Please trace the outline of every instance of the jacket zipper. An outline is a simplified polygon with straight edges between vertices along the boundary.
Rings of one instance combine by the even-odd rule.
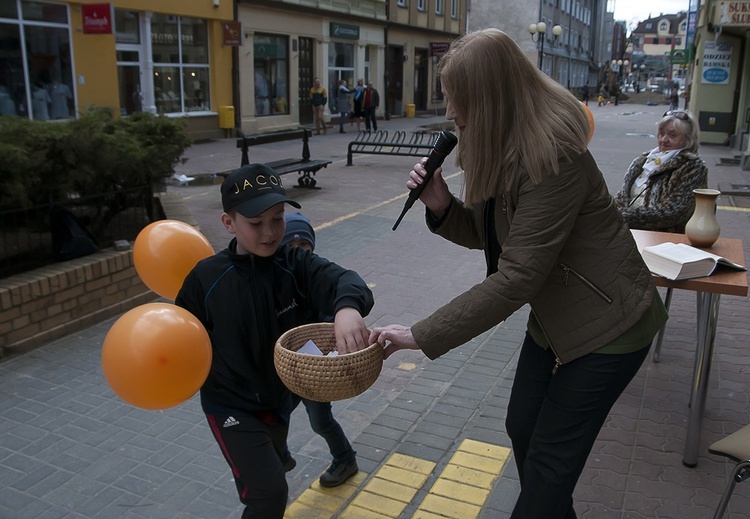
[[[563,363],[559,356],[555,350],[549,337],[540,320],[532,308],[531,310],[535,317],[549,346],[550,350],[552,351],[555,356],[555,364],[552,370],[552,375],[554,376],[559,368]]]
[[[612,304],[613,300],[609,296],[590,281],[582,275],[566,265],[560,262],[561,267],[565,270],[565,274],[563,282],[564,286],[567,286],[568,276],[569,273],[572,273],[597,294],[608,303]]]

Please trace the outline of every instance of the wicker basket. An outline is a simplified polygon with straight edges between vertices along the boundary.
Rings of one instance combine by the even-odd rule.
[[[277,372],[284,384],[294,393],[306,399],[322,402],[328,402],[347,399],[361,394],[373,384],[381,372],[383,361],[383,347],[376,343],[362,350],[348,354],[329,357],[325,355],[336,348],[333,323],[317,323],[297,327],[286,332],[277,340],[274,351],[274,361]],[[296,353],[308,340],[312,340],[322,352],[324,356]]]

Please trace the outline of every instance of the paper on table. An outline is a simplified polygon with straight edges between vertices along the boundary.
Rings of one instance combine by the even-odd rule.
[[[309,340],[296,352],[299,353],[312,355],[323,356],[323,353],[312,340]],[[330,357],[339,355],[337,350],[333,350],[326,355],[326,356]]]

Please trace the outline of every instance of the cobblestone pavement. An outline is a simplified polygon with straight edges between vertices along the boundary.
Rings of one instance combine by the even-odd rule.
[[[196,518],[239,517],[240,510],[231,476],[209,432],[196,397],[172,409],[156,412],[129,407],[110,391],[100,369],[100,347],[114,318],[0,364],[0,518]],[[748,298],[723,296],[697,468],[682,466],[695,338],[695,295],[675,290],[660,363],[648,360],[615,406],[598,439],[575,493],[576,509],[580,518],[650,518],[701,519],[712,515],[732,464],[707,452],[707,445],[749,423],[750,365],[745,350],[750,338]],[[437,497],[437,482],[447,471],[459,445],[466,439],[501,447],[511,447],[502,425],[527,312],[525,307],[505,322],[432,363],[415,351],[388,358],[376,384],[357,398],[334,403],[334,412],[357,450],[360,469],[353,492],[373,487],[374,478],[390,459],[416,459],[431,467],[411,497],[396,514],[383,510],[375,516],[428,517],[423,504]],[[310,142],[312,158],[330,158],[334,163],[317,173],[319,190],[287,187],[316,227],[318,254],[358,271],[372,286],[377,302],[367,324],[413,323],[483,278],[483,255],[447,243],[426,231],[421,204],[415,204],[395,233],[391,229],[406,199],[405,177],[416,158],[355,155],[353,167],[346,167],[346,145],[357,133],[348,127],[349,133],[313,137]],[[633,156],[655,146],[654,126],[665,106],[626,105],[592,108],[597,126],[591,147],[613,193]],[[192,145],[177,173],[201,177],[187,186],[171,186],[168,190],[181,195],[201,229],[218,251],[228,239],[219,221],[220,208],[218,186],[211,181],[212,174],[238,167],[240,155],[232,139]],[[331,460],[324,442],[311,431],[302,406],[293,415],[289,444],[298,465],[288,476],[292,512]],[[472,513],[457,511],[458,499],[440,501],[442,512],[496,519],[508,517],[519,488],[512,456],[491,480],[490,491]],[[710,168],[709,187],[750,185],[750,174],[731,164],[735,152],[726,146],[702,146],[700,151]],[[750,258],[748,198],[722,197],[718,214],[723,236],[744,239],[746,258]],[[300,142],[284,142],[250,148],[250,161],[268,161],[299,155]],[[437,128],[441,117],[384,120],[378,127],[389,131]],[[750,486],[739,484],[726,517],[750,517]],[[445,173],[453,190],[460,190],[456,167],[449,158]],[[319,509],[307,517],[335,517],[340,512]],[[294,184],[293,174],[283,177],[289,187]]]

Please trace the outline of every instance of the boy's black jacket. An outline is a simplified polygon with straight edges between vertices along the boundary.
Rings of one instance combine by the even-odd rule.
[[[201,402],[205,413],[217,415],[252,413],[274,409],[281,405],[288,392],[275,371],[273,360],[273,348],[278,337],[287,330],[313,321],[315,315],[334,315],[340,308],[353,307],[366,317],[374,303],[372,293],[360,276],[308,251],[288,246],[281,246],[272,258],[236,254],[236,240],[232,239],[228,248],[198,263],[186,278],[174,303],[193,313],[203,324],[211,337],[213,356],[210,372],[201,390]]]

